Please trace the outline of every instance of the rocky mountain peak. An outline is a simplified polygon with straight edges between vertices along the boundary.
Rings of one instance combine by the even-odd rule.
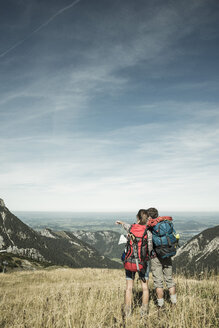
[[[0,198],[0,205],[1,207],[5,207],[5,205],[4,200]]]

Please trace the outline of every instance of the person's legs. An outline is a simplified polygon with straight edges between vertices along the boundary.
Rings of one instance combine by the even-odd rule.
[[[149,305],[149,293],[148,280],[147,278],[146,282],[141,281],[143,294],[142,297],[142,305],[140,310],[140,314],[142,318],[147,316],[148,315]]]
[[[163,272],[166,283],[169,290],[170,299],[172,304],[176,304],[176,292],[175,283],[173,279],[172,270],[172,262],[171,258],[168,258],[163,260]]]
[[[149,293],[148,280],[146,280],[146,282],[141,281],[143,294],[142,297],[142,305],[148,306],[149,300]]]
[[[172,305],[176,305],[177,301],[177,297],[176,290],[175,286],[170,288],[169,287],[169,292],[170,298]]]
[[[149,301],[149,289],[148,284],[149,286],[149,279],[150,265],[150,261],[147,261],[147,265],[145,274],[139,273],[139,277],[140,279],[143,278],[147,281],[143,282],[145,281],[141,280],[143,294],[142,299],[142,305],[148,305]]]
[[[133,284],[133,280],[126,280],[126,287],[125,302],[126,306],[130,306],[131,308],[132,300],[132,294]]]
[[[127,317],[131,315],[132,295],[133,284],[135,276],[135,273],[130,271],[126,270],[126,284],[125,301],[125,313]]]
[[[162,299],[164,296],[163,288],[159,288],[161,287],[157,288],[156,289],[157,298],[159,299]]]
[[[158,306],[161,307],[164,305],[163,292],[163,269],[162,264],[158,258],[157,257],[152,259],[151,260],[151,269],[153,277],[154,285],[155,289],[156,287],[157,300]]]

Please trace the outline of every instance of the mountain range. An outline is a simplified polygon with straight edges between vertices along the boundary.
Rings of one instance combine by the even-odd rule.
[[[21,221],[21,220],[11,213],[5,205],[3,200],[0,198],[0,250],[4,250],[8,253],[14,254],[44,263],[59,265],[64,265],[76,268],[85,267],[108,268],[121,268],[120,264],[113,261],[102,255],[93,247],[87,243],[79,239],[73,234],[64,231],[60,232],[54,232],[48,229],[43,231],[40,233],[32,229]]]
[[[37,267],[40,262],[42,266],[52,265],[67,266],[75,268],[87,267],[104,268],[122,268],[121,262],[118,263],[125,245],[118,245],[120,234],[115,231],[86,231],[82,230],[72,231],[56,231],[49,229],[45,229],[40,231],[36,231],[25,224],[17,217],[9,211],[1,198],[0,200],[0,260],[7,259],[11,264],[11,266],[19,267],[19,263],[24,267],[32,266]],[[190,274],[199,273],[206,270],[209,271],[213,270],[217,272],[219,265],[219,225],[212,228],[208,228],[192,238],[179,248],[176,255],[173,259],[173,265],[174,269]],[[4,250],[8,253],[3,255],[2,250]],[[111,260],[116,258],[118,262]]]

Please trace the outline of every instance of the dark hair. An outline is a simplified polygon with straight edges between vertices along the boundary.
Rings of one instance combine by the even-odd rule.
[[[155,208],[150,208],[146,210],[148,215],[149,216],[153,219],[157,218],[159,215],[158,210]]]
[[[141,225],[146,225],[148,216],[147,210],[143,209],[140,209],[137,214],[136,216],[139,218],[139,222],[137,222]],[[143,214],[146,214],[147,218],[143,217]]]

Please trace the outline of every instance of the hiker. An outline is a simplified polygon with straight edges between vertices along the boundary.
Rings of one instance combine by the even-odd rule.
[[[148,216],[146,210],[140,209],[136,216],[137,220],[137,224],[132,225],[121,221],[116,221],[116,224],[121,224],[127,232],[127,239],[130,240],[130,235],[133,230],[133,233],[139,229],[142,233],[138,234],[142,236],[146,232],[145,240],[148,244],[148,235],[146,229],[146,225]],[[132,270],[132,264],[130,263],[131,270],[125,268],[126,280],[125,306],[125,312],[126,316],[131,316],[132,293],[133,285],[135,277],[136,269],[136,264]],[[144,272],[139,271],[139,277],[141,281],[143,293],[142,299],[141,316],[147,315],[148,311],[149,295],[148,281],[149,277],[149,273],[150,267],[148,260],[146,263],[146,271]],[[152,245],[152,236],[149,231],[149,238]],[[148,245],[146,245],[147,252],[146,256],[148,256]],[[123,266],[126,267],[126,262]],[[128,268],[130,266],[127,264]],[[140,260],[139,266],[141,262]]]
[[[157,224],[163,223],[164,221],[166,225],[171,227],[172,222],[172,217],[160,217],[156,208],[147,209],[148,218],[147,225],[148,229],[152,232],[153,240],[153,244],[154,250],[152,250],[153,256],[151,256],[151,269],[153,277],[154,285],[155,290],[156,288],[157,301],[158,309],[161,310],[164,305],[164,294],[163,290],[164,286],[164,279],[169,290],[170,300],[172,305],[176,305],[177,300],[176,293],[175,283],[173,279],[172,272],[172,263],[171,256],[175,255],[176,251],[176,245],[174,242],[174,234],[171,235],[171,231],[162,237],[158,236],[157,234],[160,229]],[[169,241],[166,247],[165,244],[165,237]],[[157,247],[156,243],[161,243]],[[155,225],[157,227],[154,229]]]

